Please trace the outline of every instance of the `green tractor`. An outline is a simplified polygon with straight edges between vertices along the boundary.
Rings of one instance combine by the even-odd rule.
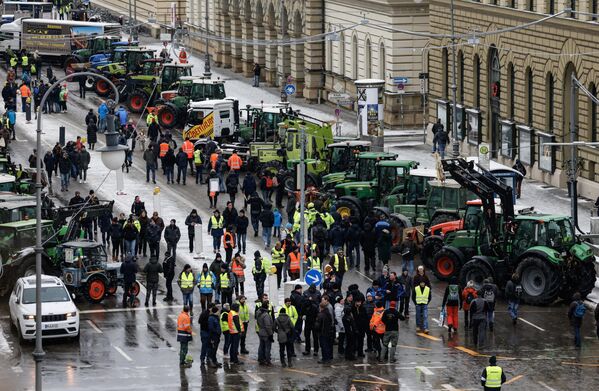
[[[595,260],[592,249],[577,237],[569,217],[556,215],[535,214],[528,211],[514,214],[512,189],[483,168],[461,159],[443,160],[444,169],[450,172],[454,179],[481,198],[483,212],[473,223],[478,222],[476,229],[469,229],[452,232],[445,237],[444,247],[435,254],[433,273],[443,279],[459,275],[462,285],[472,280],[479,288],[485,278],[492,277],[499,286],[503,286],[515,272],[519,275],[523,291],[522,298],[524,302],[534,305],[548,305],[559,297],[568,300],[578,291],[585,298],[592,290],[596,282]],[[495,196],[501,199],[501,215],[496,215]]]
[[[78,64],[87,63],[90,59],[91,56],[98,54],[110,55],[116,47],[121,46],[121,38],[117,36],[97,36],[89,38],[87,47],[73,51],[65,60],[63,64],[63,68],[67,74],[74,72],[73,65]]]
[[[161,91],[171,90],[178,83],[180,77],[191,76],[191,72],[192,64],[164,63],[162,59],[145,60],[141,64],[141,71],[136,74],[127,76],[125,89],[127,97],[127,107],[133,113],[139,113],[143,112],[146,106],[151,104],[156,98],[160,96]]]
[[[239,143],[246,144],[253,142],[264,142],[276,140],[279,124],[286,119],[289,108],[289,104],[262,104],[258,105],[248,105],[240,111],[245,111],[245,121],[242,121],[239,128]]]
[[[155,50],[138,47],[127,47],[125,48],[118,48],[114,50],[114,54],[110,63],[95,68],[95,72],[99,73],[111,80],[118,88],[122,83],[122,79],[128,74],[135,74],[143,71],[143,61],[154,58]],[[97,78],[93,88],[98,96],[103,97],[107,97],[113,93],[109,85],[105,80]]]
[[[224,81],[220,80],[214,80],[201,76],[181,76],[176,90],[163,90],[160,95],[160,99],[157,99],[154,103],[156,110],[159,124],[164,128],[169,129],[179,126],[184,126],[187,122],[188,106],[190,102],[195,102],[209,100],[221,100],[226,98]]]

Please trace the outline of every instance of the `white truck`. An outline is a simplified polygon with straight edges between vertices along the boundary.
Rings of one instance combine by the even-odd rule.
[[[40,55],[48,60],[62,60],[74,52],[87,49],[90,36],[119,35],[121,27],[118,23],[87,22],[64,20],[21,18],[0,26],[0,52],[6,52],[9,46],[15,51],[25,49],[30,52],[37,50]]]
[[[225,141],[233,139],[238,123],[238,116],[236,112],[236,104],[234,100],[228,99],[210,100],[191,102],[188,107],[187,124],[182,134],[184,139],[188,137],[192,140],[196,140],[207,137],[210,137],[218,141]]]

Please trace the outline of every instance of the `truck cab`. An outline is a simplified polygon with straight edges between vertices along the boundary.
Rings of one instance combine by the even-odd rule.
[[[187,122],[186,129],[183,133],[183,139],[188,138],[195,140],[206,137],[210,137],[217,140],[229,139],[233,137],[235,130],[235,102],[228,100],[206,100],[198,102],[190,102],[187,114]]]

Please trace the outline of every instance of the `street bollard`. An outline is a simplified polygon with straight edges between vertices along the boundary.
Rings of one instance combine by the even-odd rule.
[[[194,259],[204,259],[206,258],[203,251],[203,233],[202,224],[198,224],[194,225],[194,250],[195,252]]]
[[[267,281],[268,283],[268,287],[269,301],[273,306],[277,307],[279,304],[279,292],[277,282],[276,267],[272,266],[268,273]],[[273,271],[274,268],[274,273]]]
[[[59,129],[59,143],[61,146],[65,146],[66,140],[66,130],[64,126],[60,126]]]
[[[126,193],[124,191],[124,179],[123,172],[120,170],[115,170],[116,174],[117,190],[116,194],[119,195],[126,195]]]

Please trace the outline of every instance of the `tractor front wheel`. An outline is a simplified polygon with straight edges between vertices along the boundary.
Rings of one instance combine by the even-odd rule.
[[[130,111],[134,113],[141,113],[144,109],[149,99],[148,95],[142,90],[138,89],[129,94],[127,100],[127,105]]]
[[[547,261],[534,256],[530,256],[521,261],[516,269],[516,273],[520,276],[521,285],[523,289],[522,298],[527,304],[536,305],[548,305],[555,301],[558,296],[560,289],[562,277],[559,271],[555,268],[550,266]]]
[[[106,284],[103,278],[97,275],[92,276],[88,279],[83,291],[84,291],[84,295],[89,302],[96,304],[102,302],[106,294],[107,290]]]
[[[344,199],[342,198],[336,201],[336,210],[342,218],[349,217],[356,217],[360,220],[362,220],[362,211],[360,205],[356,204],[356,203],[349,199]]]
[[[432,268],[433,272],[438,279],[442,281],[448,281],[453,277],[457,276],[460,270],[460,261],[454,252],[450,251],[445,248],[441,248],[433,257],[433,266]]]
[[[474,281],[474,288],[479,291],[482,287],[484,279],[492,277],[492,271],[487,264],[482,261],[477,259],[474,259],[467,262],[462,266],[460,274],[460,283],[463,287],[467,285],[468,281]]]
[[[444,243],[442,237],[437,235],[433,235],[425,238],[423,242],[421,254],[421,258],[423,263],[425,267],[430,269],[434,269],[434,258],[435,254],[439,252],[442,248]]]
[[[110,93],[112,90],[111,86],[105,80],[101,79],[98,78],[95,82],[95,91],[98,96],[103,97],[107,97]]]
[[[176,126],[177,122],[177,111],[175,107],[171,105],[165,105],[161,106],[158,112],[158,121],[161,127],[168,129],[171,129]]]
[[[430,226],[434,226],[440,224],[452,221],[459,220],[459,217],[456,217],[449,214],[442,213],[434,217],[430,223]]]

